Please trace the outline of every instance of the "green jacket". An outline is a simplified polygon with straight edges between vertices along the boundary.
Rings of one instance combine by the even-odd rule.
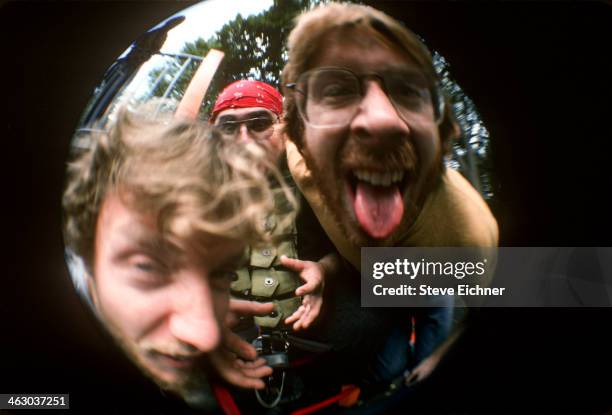
[[[271,234],[272,244],[248,248],[248,266],[237,271],[238,279],[231,284],[232,297],[263,302],[272,302],[276,305],[274,311],[269,315],[255,318],[255,323],[262,327],[271,328],[284,327],[283,321],[297,310],[301,304],[301,297],[295,297],[295,291],[301,283],[300,275],[283,267],[280,262],[280,257],[284,255],[290,258],[297,258],[297,234],[295,221],[291,219],[292,208],[286,200],[282,192],[277,192],[275,199],[275,212],[271,213],[265,220],[265,229]]]

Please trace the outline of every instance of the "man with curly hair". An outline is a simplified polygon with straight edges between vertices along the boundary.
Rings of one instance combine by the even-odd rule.
[[[218,376],[232,384],[246,388],[263,388],[262,377],[271,373],[264,360],[257,358],[255,349],[232,333],[226,323],[234,316],[230,311],[265,314],[271,311],[271,305],[245,301],[229,301],[229,288],[244,260],[244,251],[247,244],[256,245],[266,238],[261,220],[273,205],[273,197],[264,172],[265,155],[261,147],[225,140],[206,124],[187,121],[157,122],[123,111],[108,132],[93,133],[87,139],[90,145],[69,165],[67,186],[63,199],[65,218],[65,239],[68,250],[82,259],[85,266],[87,292],[97,314],[129,357],[160,386],[179,395],[192,406],[210,408],[214,403],[209,385],[210,376]]]

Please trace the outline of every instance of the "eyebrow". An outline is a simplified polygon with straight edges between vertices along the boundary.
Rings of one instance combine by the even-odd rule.
[[[274,120],[274,116],[270,112],[263,110],[258,110],[241,115],[243,116],[238,117],[234,115],[225,115],[221,116],[218,120],[219,124],[230,121],[237,121],[248,120],[254,118],[267,117]]]
[[[171,243],[163,238],[155,232],[151,232],[140,229],[135,231],[134,229],[130,227],[130,233],[124,233],[128,236],[122,239],[122,244],[116,255],[118,259],[123,260],[127,259],[137,251],[142,251],[146,254],[159,259],[168,259],[173,255],[177,255],[180,250]]]
[[[172,245],[158,238],[147,239],[143,238],[131,238],[127,246],[121,248],[117,253],[117,258],[121,260],[129,259],[129,257],[137,252],[141,252],[149,256],[159,259],[168,259],[171,255],[176,253],[176,249],[173,249]]]

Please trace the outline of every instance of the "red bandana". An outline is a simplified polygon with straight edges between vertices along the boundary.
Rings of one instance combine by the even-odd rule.
[[[282,112],[282,95],[273,87],[265,83],[259,81],[245,80],[239,80],[227,86],[219,95],[216,101],[212,112],[211,121],[214,121],[218,113],[229,108],[242,108],[261,107],[269,110],[280,116]]]

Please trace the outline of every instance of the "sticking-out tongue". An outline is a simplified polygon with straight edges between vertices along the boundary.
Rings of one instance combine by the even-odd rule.
[[[404,206],[401,194],[397,186],[390,186],[386,187],[378,186],[374,186],[358,180],[354,203],[354,209],[357,219],[364,230],[372,237],[378,239],[382,239],[388,237],[397,227],[400,223],[404,212]]]

